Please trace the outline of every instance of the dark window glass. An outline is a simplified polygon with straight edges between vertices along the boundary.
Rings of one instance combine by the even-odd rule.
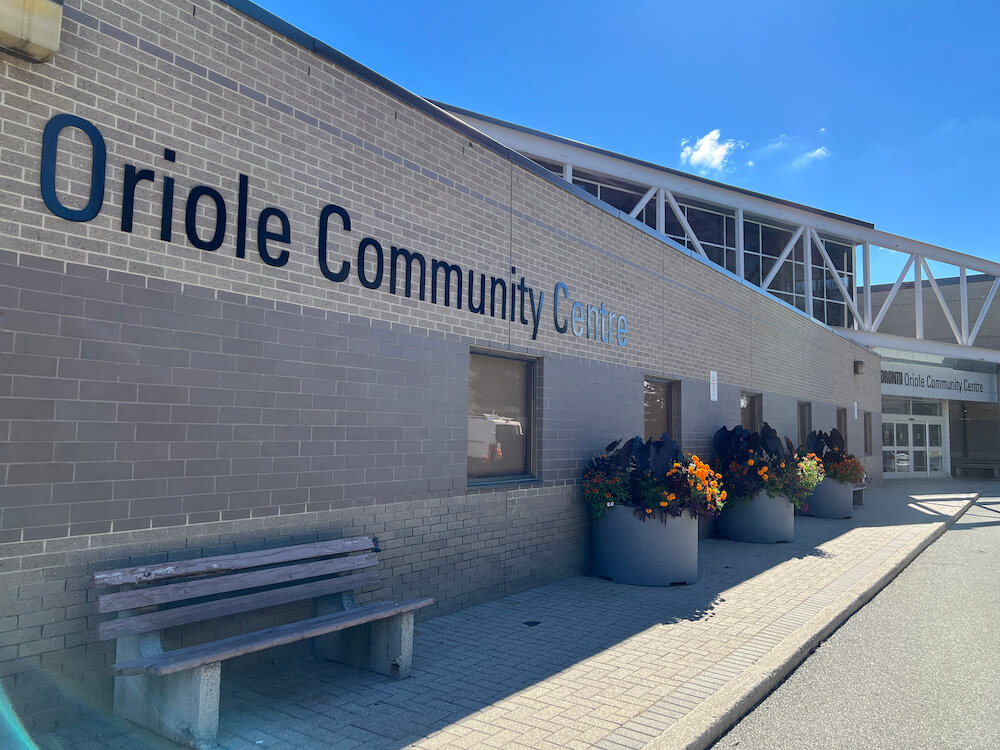
[[[762,402],[762,394],[757,394],[743,393],[741,396],[741,426],[752,432],[759,432],[763,425]]]
[[[872,455],[873,448],[872,443],[872,417],[871,412],[864,412],[864,449],[865,455]]]
[[[687,219],[694,233],[701,242],[705,243],[724,244],[724,216],[687,206]]]
[[[787,261],[781,264],[771,283],[770,288],[772,292],[793,292],[793,272],[791,264]]]
[[[711,245],[702,245],[708,258],[714,263],[721,266],[724,265],[724,251],[722,247]]]
[[[644,439],[657,439],[665,432],[679,443],[680,423],[680,381],[645,380],[644,385]]]
[[[746,251],[760,253],[760,225],[750,222],[744,221],[744,247]]]
[[[577,179],[573,179],[573,184],[585,190],[592,195],[596,197],[598,196],[598,185],[594,183],[581,180]]]
[[[847,445],[848,445],[848,425],[847,408],[837,408],[837,428],[843,437],[845,447],[845,451],[849,452]]]
[[[844,327],[848,324],[845,315],[846,307],[842,304],[829,302],[826,305],[826,317],[825,322],[832,327]]]
[[[630,213],[635,207],[639,200],[642,196],[638,194],[601,185],[599,196],[601,200],[626,213]]]
[[[826,250],[835,268],[841,271],[846,270],[846,258],[848,254],[848,247],[834,242],[826,241],[825,246]]]
[[[951,402],[949,410],[950,422],[950,441],[952,456],[956,458],[987,460],[1000,458],[1000,444],[998,422],[998,405],[994,403],[962,402]]]
[[[685,233],[684,228],[676,216],[669,203],[665,207],[665,233],[672,236],[676,237],[685,238]]]
[[[648,201],[641,214],[642,221],[648,226],[656,230],[656,201],[655,198]]]
[[[761,284],[763,284],[775,263],[775,259],[767,256],[761,256]]]
[[[725,217],[725,243],[728,247],[735,248],[736,246],[735,223],[735,219],[732,217]]]
[[[882,403],[882,412],[886,414],[910,414],[910,403],[908,399],[888,396],[883,398]]]
[[[800,237],[793,246],[791,256],[797,263],[803,263],[804,245],[804,241],[802,237]]]
[[[798,442],[799,446],[804,445],[807,436],[812,430],[812,423],[811,402],[798,402]]]
[[[467,449],[468,477],[474,479],[523,476],[531,473],[530,449],[531,441],[531,420],[533,396],[533,365],[530,361],[477,353],[471,353],[470,360],[469,400]]]
[[[761,259],[759,255],[745,253],[744,258],[744,278],[759,287],[762,284],[760,263]]]
[[[780,256],[791,237],[792,233],[787,231],[771,227],[765,225],[761,227],[761,249],[762,253],[775,257]]]

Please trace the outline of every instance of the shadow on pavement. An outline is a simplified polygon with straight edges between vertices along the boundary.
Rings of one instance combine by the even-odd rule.
[[[955,512],[954,500],[949,511],[939,503],[945,496],[977,491],[992,482],[904,481],[866,492],[865,505],[856,507],[855,518],[840,521],[797,516],[795,542],[763,546],[712,538],[700,540],[698,581],[691,585],[660,588],[629,586],[587,576],[578,576],[417,623],[412,678],[398,682],[344,665],[307,658],[275,658],[271,664],[225,671],[219,739],[221,747],[325,747],[402,748],[584,662],[583,689],[614,702],[615,681],[606,679],[622,669],[638,670],[643,662],[642,638],[655,638],[658,626],[692,627],[714,616],[729,590],[789,561],[832,557],[823,545],[858,527],[908,526],[941,522]],[[85,726],[61,730],[40,739],[42,748],[96,747],[171,747],[169,743],[94,712]],[[989,499],[978,508],[986,524],[1000,523],[1000,501]]]

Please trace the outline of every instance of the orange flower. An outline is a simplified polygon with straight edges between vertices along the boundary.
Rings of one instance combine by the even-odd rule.
[[[666,501],[660,501],[660,503],[659,503],[661,507],[667,507],[669,503]]]
[[[751,459],[748,459],[747,464],[749,466],[753,466],[755,462],[753,458],[749,458]]]
[[[675,493],[669,493],[667,496],[667,501],[672,501],[676,499],[676,497]]]
[[[645,508],[647,509],[645,510],[646,514],[652,514],[653,510],[649,508]]]

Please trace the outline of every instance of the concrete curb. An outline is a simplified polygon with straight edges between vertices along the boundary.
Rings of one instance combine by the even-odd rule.
[[[948,530],[982,495],[977,492],[958,512],[942,523],[908,551],[901,550],[886,561],[887,568],[870,573],[822,610],[743,673],[707,699],[660,736],[645,746],[646,750],[704,750],[717,740],[783,681],[815,648],[885,587],[921,553]]]

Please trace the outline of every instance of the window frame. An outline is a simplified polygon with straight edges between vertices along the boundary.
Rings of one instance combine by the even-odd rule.
[[[670,398],[671,409],[668,418],[670,428],[667,433],[676,443],[681,444],[680,433],[682,426],[682,383],[680,379],[649,375],[643,375],[643,435],[646,436],[646,383],[653,383],[665,385]],[[661,434],[655,435],[652,439],[660,439]]]
[[[748,409],[751,410],[751,426],[742,425],[751,432],[758,432],[762,429],[764,421],[763,416],[763,394],[744,391],[740,393],[741,403],[741,425],[743,422],[743,409],[742,402],[745,397],[748,401]]]
[[[498,475],[485,477],[473,477],[469,475],[467,467],[466,479],[468,488],[474,488],[531,483],[538,483],[542,480],[538,475],[538,402],[540,398],[539,390],[541,358],[522,355],[516,353],[476,347],[472,347],[470,351],[469,366],[469,375],[471,379],[471,369],[474,356],[480,356],[517,361],[527,365],[526,409],[527,440],[525,446],[526,465],[527,473]],[[466,421],[466,451],[468,451],[468,421]],[[468,397],[467,399],[467,418],[468,416]],[[471,386],[468,393],[471,397]]]
[[[797,404],[797,423],[799,435],[798,446],[805,446],[806,439],[813,428],[812,411],[812,402],[800,401]]]

